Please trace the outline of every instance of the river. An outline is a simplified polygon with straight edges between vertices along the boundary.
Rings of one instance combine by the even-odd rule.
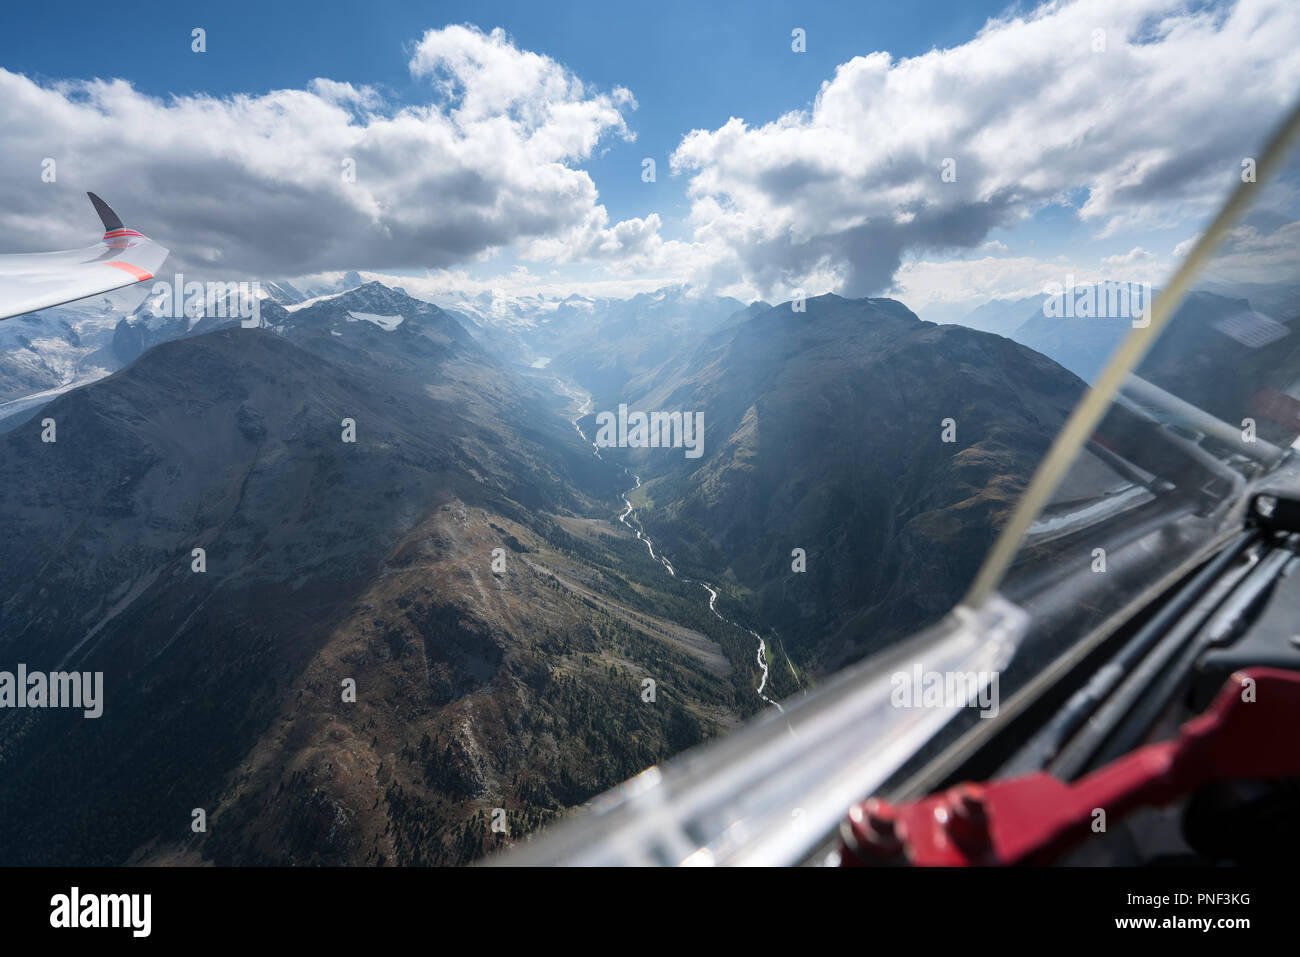
[[[757,643],[756,660],[760,675],[756,693],[767,704],[783,712],[782,706],[764,693],[769,677],[766,642],[758,633],[724,617],[716,610],[717,589],[705,581],[682,578],[682,582],[699,585],[708,595],[708,608],[719,620],[752,636]],[[652,541],[637,519],[635,509],[627,496],[641,486],[641,479],[625,467],[619,467],[635,483],[621,495],[625,508],[618,520],[635,534],[637,539],[646,545],[651,558],[660,563],[671,576],[678,577],[670,560],[661,552],[657,554]],[[561,390],[574,402],[579,404],[576,414],[571,417],[571,421],[579,436],[592,447],[596,458],[606,461],[601,455],[599,447],[584,433],[579,424],[580,419],[592,411],[592,398],[574,390],[556,376],[555,381]]]

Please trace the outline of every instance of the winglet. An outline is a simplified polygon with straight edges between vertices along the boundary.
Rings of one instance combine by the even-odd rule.
[[[123,222],[110,206],[92,192],[87,193],[104,226],[106,233],[125,228]]]

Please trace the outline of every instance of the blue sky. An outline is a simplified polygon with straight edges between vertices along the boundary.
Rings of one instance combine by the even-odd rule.
[[[860,54],[881,49],[905,57],[968,40],[989,17],[1015,6],[982,0],[911,0],[905,3],[706,2],[679,0],[641,4],[601,2],[553,3],[511,2],[412,3],[379,0],[358,5],[238,1],[200,4],[136,3],[126,15],[121,6],[79,2],[55,5],[13,4],[6,8],[0,33],[0,66],[48,79],[123,77],[143,92],[161,96],[179,93],[238,94],[304,87],[312,78],[323,77],[380,87],[404,103],[428,99],[424,84],[411,78],[402,55],[427,29],[462,23],[505,28],[521,48],[548,54],[600,89],[622,85],[632,90],[640,107],[629,119],[638,141],[612,144],[608,153],[587,165],[613,218],[621,219],[658,209],[685,213],[680,184],[666,175],[649,185],[641,181],[641,159],[652,155],[666,172],[668,155],[690,129],[718,127],[733,115],[761,123],[807,105],[838,64]],[[207,30],[208,55],[192,55],[189,37],[194,26]],[[805,56],[792,56],[790,31],[801,26],[810,36]]]
[[[1300,80],[1296,5],[1285,0],[1072,0],[1050,7],[973,2],[849,3],[370,3],[342,6],[238,1],[195,5],[9,5],[0,17],[1,188],[0,224],[35,247],[80,228],[86,184],[108,182],[119,203],[141,211],[191,270],[268,270],[268,279],[354,268],[477,280],[529,270],[522,282],[685,281],[738,295],[782,296],[791,290],[904,293],[917,303],[1016,294],[1062,272],[1164,271],[1236,180],[1238,160],[1255,148]],[[430,71],[416,68],[423,54],[492,100],[504,72],[544,60],[536,88],[510,91],[504,112],[461,122]],[[43,157],[58,157],[65,174],[47,190],[30,188],[30,172]],[[331,169],[350,150],[368,177],[342,192]],[[496,122],[513,129],[504,154],[527,156],[533,168],[492,162]],[[541,131],[518,119],[522,110],[567,117]],[[940,183],[938,167],[951,156],[962,171],[953,184]],[[581,81],[582,95],[545,85],[559,76]],[[207,53],[190,51],[192,28],[207,30]],[[642,182],[642,157],[657,160],[657,182]],[[790,50],[795,27],[807,31],[807,53]],[[351,85],[342,93],[312,85],[316,77]],[[77,84],[115,77],[130,89]],[[547,150],[553,132],[571,146]]]

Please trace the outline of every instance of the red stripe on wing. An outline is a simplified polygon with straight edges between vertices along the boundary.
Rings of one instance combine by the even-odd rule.
[[[133,276],[138,281],[143,281],[153,278],[153,274],[129,263],[118,261],[108,261],[103,264],[117,268]]]

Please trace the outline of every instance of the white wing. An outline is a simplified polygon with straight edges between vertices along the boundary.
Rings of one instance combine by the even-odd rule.
[[[84,298],[152,279],[167,257],[168,250],[136,230],[125,227],[112,209],[91,192],[90,198],[105,227],[103,238],[97,243],[84,249],[30,254],[0,254],[0,320]]]

